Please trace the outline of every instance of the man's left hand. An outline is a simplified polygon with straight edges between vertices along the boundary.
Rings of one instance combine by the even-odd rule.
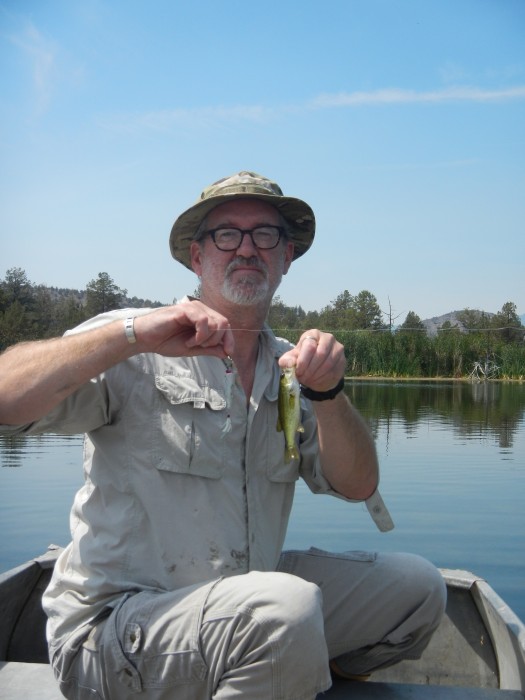
[[[344,346],[336,340],[332,334],[313,329],[304,332],[294,348],[281,356],[278,364],[282,367],[296,366],[297,381],[315,391],[323,392],[328,391],[335,387],[344,375],[346,366],[346,359],[344,353]]]

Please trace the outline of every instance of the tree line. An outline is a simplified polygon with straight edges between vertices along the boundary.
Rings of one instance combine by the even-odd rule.
[[[482,367],[493,366],[497,370],[492,376],[511,379],[525,379],[525,331],[513,302],[506,302],[498,313],[493,314],[467,309],[455,314],[455,323],[448,321],[442,324],[435,335],[429,335],[423,322],[413,311],[409,311],[403,323],[397,327],[393,326],[392,313],[388,313],[386,324],[376,297],[365,289],[354,296],[346,289],[334,300],[319,311],[305,311],[299,306],[289,307],[276,295],[269,310],[268,323],[277,334],[295,342],[305,329],[318,328],[332,332],[344,346],[347,359],[347,376],[468,378],[476,364]],[[128,296],[127,290],[119,288],[107,272],[101,272],[87,284],[84,290],[61,289],[33,284],[21,268],[10,268],[0,283],[0,351],[20,341],[54,337],[99,313],[125,307],[160,307],[162,302]]]
[[[62,289],[32,283],[22,268],[10,268],[0,283],[0,350],[21,341],[43,339],[61,335],[67,330],[100,313],[126,307],[157,307],[162,306],[161,302],[127,296],[127,290],[119,288],[107,272],[101,272],[87,284],[84,290]]]
[[[468,309],[455,313],[456,322],[446,321],[438,328],[435,335],[430,335],[420,317],[413,311],[408,311],[404,323],[394,328],[391,312],[387,315],[388,323],[383,322],[384,315],[374,295],[365,290],[354,296],[346,290],[320,311],[306,313],[299,307],[287,307],[278,296],[273,301],[269,316],[269,324],[277,333],[296,343],[303,329],[318,328],[331,331],[344,346],[347,360],[347,376],[405,378],[483,378],[525,379],[525,331],[513,302],[506,302],[498,313],[494,314]]]

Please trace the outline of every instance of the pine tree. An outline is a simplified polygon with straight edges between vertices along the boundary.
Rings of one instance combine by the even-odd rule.
[[[91,280],[86,287],[86,311],[88,316],[92,316],[112,310],[120,308],[122,302],[127,293],[127,290],[121,289],[117,286],[112,278],[105,272],[101,272],[96,279]]]

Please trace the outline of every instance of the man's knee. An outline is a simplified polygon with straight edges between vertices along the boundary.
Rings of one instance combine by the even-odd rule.
[[[406,566],[409,575],[405,577],[404,597],[413,601],[414,608],[418,606],[425,611],[423,618],[430,629],[435,629],[438,625],[445,610],[447,593],[444,580],[438,569],[427,560],[417,555],[409,554],[403,555],[406,559]]]
[[[422,557],[412,554],[397,553],[378,555],[374,581],[370,581],[370,588],[376,594],[369,597],[366,614],[359,619],[358,628],[363,634],[366,629],[369,633],[365,645],[358,640],[352,641],[344,653],[339,654],[340,644],[335,655],[337,666],[346,674],[362,674],[394,664],[403,659],[415,659],[420,656],[441,621],[446,606],[446,587],[439,570]]]
[[[392,571],[392,581],[395,585],[394,601],[392,607],[392,616],[389,621],[391,628],[382,641],[393,648],[398,648],[400,658],[418,658],[426,647],[432,635],[441,622],[446,604],[446,586],[439,570],[427,560],[415,554],[400,554],[391,556],[397,571]]]
[[[317,586],[289,574],[256,572],[221,580],[213,590],[208,600],[202,626],[202,638],[208,659],[208,664],[215,676],[214,683],[219,683],[227,675],[231,684],[242,682],[246,675],[243,669],[249,668],[250,678],[262,687],[267,683],[281,691],[269,693],[268,697],[298,697],[329,686],[328,655],[324,633],[321,592]]]
[[[210,596],[207,607],[206,619],[223,615],[237,615],[251,617],[268,630],[272,629],[272,635],[279,637],[283,635],[298,636],[306,633],[323,636],[322,593],[316,585],[295,576],[276,572],[252,572],[243,576],[224,579],[219,583]]]
[[[274,623],[289,629],[306,626],[317,628],[322,632],[323,628],[322,594],[318,586],[292,575],[275,572],[263,575],[264,580],[259,591],[265,610],[274,616]]]

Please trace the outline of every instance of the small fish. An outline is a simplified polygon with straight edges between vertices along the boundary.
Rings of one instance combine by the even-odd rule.
[[[285,462],[288,463],[294,459],[299,459],[299,453],[296,444],[296,432],[305,432],[300,422],[300,386],[295,374],[295,367],[281,368],[278,399],[278,412],[277,431],[284,432],[285,442]]]

